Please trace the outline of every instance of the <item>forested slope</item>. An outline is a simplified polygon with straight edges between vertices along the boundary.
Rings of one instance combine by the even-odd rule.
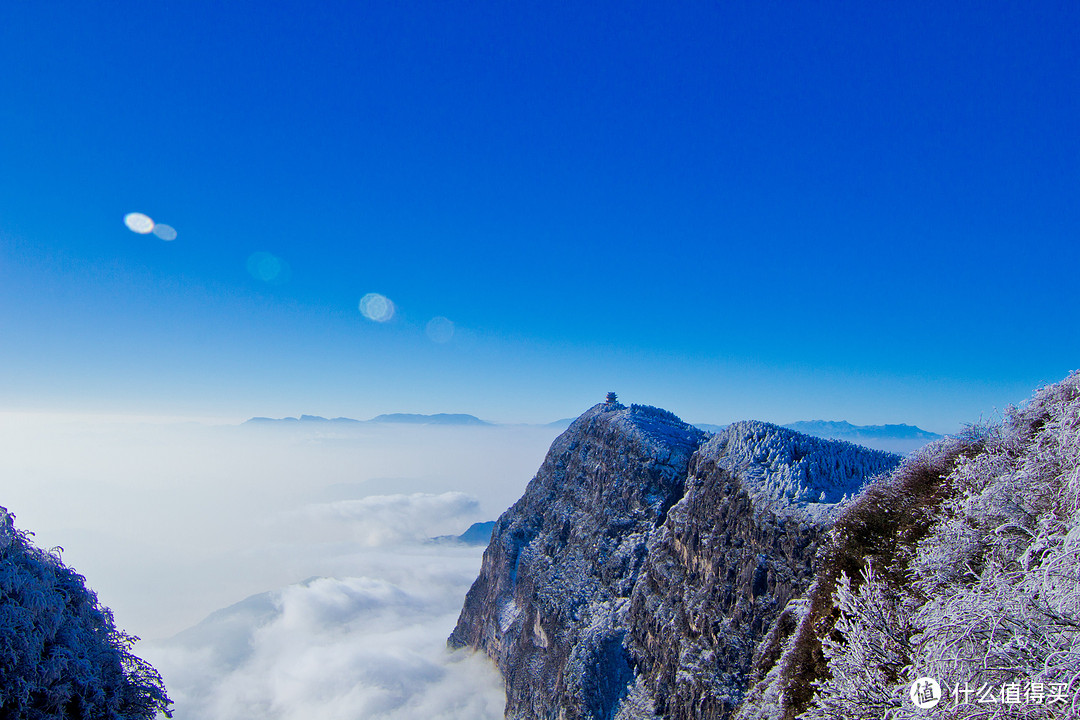
[[[916,678],[934,677],[942,688],[941,706],[954,718],[1077,718],[1080,700],[1080,375],[1074,373],[1062,382],[1041,389],[1023,409],[1010,408],[1004,424],[973,428],[962,437],[933,443],[887,478],[870,486],[833,526],[809,599],[792,604],[791,610],[800,620],[783,641],[785,652],[744,704],[740,718],[876,719],[925,717],[908,696]]]

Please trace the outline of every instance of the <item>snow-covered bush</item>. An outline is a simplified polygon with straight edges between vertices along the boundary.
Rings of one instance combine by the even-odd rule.
[[[1080,718],[1080,374],[1075,373],[1060,383],[1041,389],[1025,409],[1010,409],[1002,426],[977,429],[961,442],[943,486],[946,495],[934,508],[930,528],[910,546],[898,545],[889,574],[875,572],[878,566],[865,562],[857,590],[845,571],[831,593],[836,622],[821,643],[828,676],[820,680],[807,718],[913,718],[926,716],[906,698],[915,678],[936,677],[947,693],[943,701],[951,718]],[[979,695],[979,688],[989,688],[991,695]],[[848,561],[858,560],[858,553],[848,553]]]
[[[832,677],[821,683],[815,708],[808,714],[808,718],[834,718],[848,720],[878,720],[902,705],[894,690],[910,661],[911,620],[899,597],[874,577],[872,562],[862,571],[862,581],[857,590],[853,590],[849,577],[843,572],[834,596],[840,613],[832,635],[823,640],[823,649]]]
[[[15,720],[48,720],[54,718],[99,718],[111,720],[150,720],[160,711],[170,718],[169,701],[158,671],[129,651],[137,639],[116,628],[111,612],[98,604],[96,595],[84,585],[84,578],[62,564],[57,555],[37,549],[28,539],[29,533],[15,529],[12,515],[0,507],[0,717]]]
[[[629,687],[626,697],[622,699],[614,720],[661,720],[656,714],[652,698],[648,691],[643,677],[639,675]]]

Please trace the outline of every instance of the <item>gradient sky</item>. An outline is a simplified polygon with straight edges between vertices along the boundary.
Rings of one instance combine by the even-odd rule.
[[[366,418],[381,412],[469,412],[497,422],[543,422],[578,414],[613,389],[628,401],[664,406],[691,421],[843,419],[862,424],[908,422],[945,433],[1016,401],[1080,365],[1076,318],[1080,217],[1080,6],[1075,3],[482,2],[5,2],[0,7],[0,405],[3,409],[243,417],[308,413]],[[178,230],[172,242],[128,231],[123,218],[139,211]],[[396,315],[382,324],[365,318],[357,303],[371,291],[392,299]],[[270,253],[288,269],[269,283],[248,271],[253,253]],[[434,343],[424,330],[435,316],[454,322],[449,342]]]

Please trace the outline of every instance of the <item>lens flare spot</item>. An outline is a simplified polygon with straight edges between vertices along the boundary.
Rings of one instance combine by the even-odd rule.
[[[273,284],[282,284],[289,279],[290,272],[288,264],[282,259],[267,252],[258,251],[252,254],[248,259],[246,265],[249,274],[261,281]]]
[[[172,241],[176,239],[177,235],[177,231],[172,227],[165,224],[158,223],[153,226],[152,232],[156,236],[165,241]]]
[[[124,220],[125,225],[132,231],[139,234],[148,234],[153,231],[155,225],[153,219],[142,213],[135,212],[125,215]]]
[[[454,332],[454,323],[445,317],[438,316],[431,319],[427,324],[425,330],[426,334],[433,342],[440,343],[444,343],[448,342],[452,339]]]
[[[368,293],[360,300],[359,305],[360,312],[367,318],[376,322],[385,322],[389,320],[393,317],[395,309],[394,304],[386,297],[378,293]]]

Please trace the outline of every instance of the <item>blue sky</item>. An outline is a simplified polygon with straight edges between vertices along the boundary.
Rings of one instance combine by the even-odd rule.
[[[612,389],[630,401],[664,406],[692,421],[842,419],[858,423],[908,422],[947,432],[1016,401],[1080,365],[1076,316],[1080,180],[1080,9],[1072,3],[636,3],[437,2],[219,3],[4,3],[0,17],[0,406],[13,410],[156,413],[232,417],[310,413],[367,417],[384,411],[468,412],[497,421],[541,422],[578,414]],[[122,218],[139,211],[178,230],[173,242],[128,231]],[[361,315],[357,303],[372,291],[390,298],[396,314],[381,324]],[[289,271],[268,283],[247,271],[252,254],[279,257]],[[449,342],[433,343],[424,329],[437,316],[454,323]]]

